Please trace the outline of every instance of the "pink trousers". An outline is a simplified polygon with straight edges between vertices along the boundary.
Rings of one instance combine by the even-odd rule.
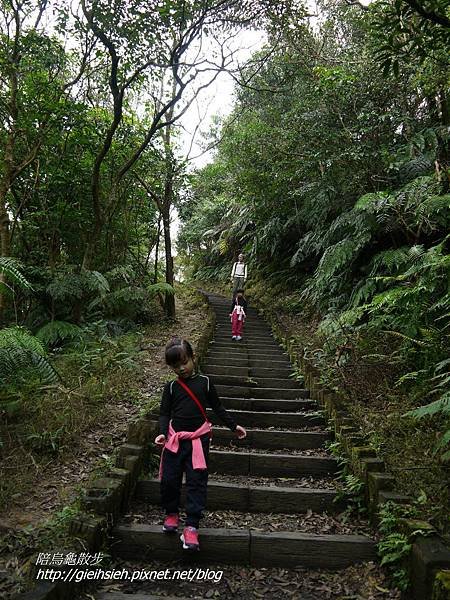
[[[244,323],[244,319],[239,320],[237,312],[233,312],[231,320],[232,326],[232,336],[242,336],[242,334]]]

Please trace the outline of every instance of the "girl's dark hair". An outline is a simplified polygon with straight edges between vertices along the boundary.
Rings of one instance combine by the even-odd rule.
[[[171,366],[175,365],[181,362],[185,357],[193,359],[194,353],[191,344],[186,340],[180,337],[174,337],[166,344],[165,353],[165,360],[167,365]]]

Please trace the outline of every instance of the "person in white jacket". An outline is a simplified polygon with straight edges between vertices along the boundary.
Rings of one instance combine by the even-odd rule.
[[[239,253],[238,261],[233,264],[231,275],[231,280],[233,283],[233,294],[235,294],[238,289],[243,289],[247,278],[247,266],[244,262],[244,255]]]

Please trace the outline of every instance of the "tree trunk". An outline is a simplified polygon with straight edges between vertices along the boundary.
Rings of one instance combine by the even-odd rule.
[[[93,229],[91,233],[88,238],[86,245],[82,263],[81,270],[91,270],[92,265],[97,244],[101,235],[103,227],[103,222],[100,218],[96,218]]]
[[[164,204],[162,216],[164,233],[165,253],[165,281],[172,286],[174,286],[174,276],[173,261],[171,245],[170,222],[170,209],[171,203],[165,201]],[[165,307],[165,312],[167,317],[173,319],[175,318],[175,297],[171,294],[166,294]],[[165,199],[167,198],[166,193],[172,195],[172,176],[169,175],[166,180]]]
[[[1,256],[4,257],[10,256],[10,218],[7,210],[6,201],[6,195],[7,191],[4,185],[0,185],[0,240]]]
[[[158,268],[159,248],[161,232],[161,213],[158,218],[157,234],[156,243],[155,253],[154,274],[154,284],[156,284],[158,279]]]
[[[11,254],[11,233],[10,229],[11,221],[8,212],[6,198],[11,185],[11,179],[10,175],[11,171],[10,161],[5,158],[4,163],[4,174],[0,182],[0,257],[9,257]],[[3,314],[7,304],[5,295],[0,288],[0,323],[3,319]],[[5,283],[5,277],[3,273],[0,273],[0,282]],[[8,142],[6,151],[7,150],[12,152],[12,145],[10,149]]]
[[[437,164],[438,176],[441,181],[442,189],[442,193],[447,194],[450,189],[450,175],[449,171],[450,163],[450,153],[448,141],[443,143],[441,142],[439,146],[438,159]],[[438,95],[438,99],[441,121],[444,126],[448,128],[450,121],[450,112],[448,98],[444,89],[440,89]]]
[[[10,256],[10,220],[6,206],[6,190],[3,184],[0,189],[0,256],[5,257]],[[3,319],[3,314],[6,307],[6,298],[4,293],[2,293],[0,285],[0,324]],[[0,273],[0,283],[5,283],[5,277],[3,273]]]

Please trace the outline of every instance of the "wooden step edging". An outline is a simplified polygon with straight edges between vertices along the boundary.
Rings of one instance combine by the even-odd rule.
[[[253,427],[257,428],[268,427],[283,427],[292,428],[309,426],[325,426],[325,419],[320,415],[311,412],[311,414],[305,413],[277,412],[268,412],[246,411],[232,409],[228,411],[238,424],[244,427]],[[213,424],[221,424],[218,418],[212,410],[208,408],[207,413],[209,418]]]
[[[325,442],[331,439],[330,432],[292,431],[282,431],[262,429],[247,429],[247,436],[242,440],[237,439],[235,433],[225,428],[221,429],[213,428],[212,447],[215,444],[223,445],[234,444],[238,447],[245,447],[263,449],[279,449],[308,450],[322,447]]]
[[[318,405],[316,401],[308,398],[298,400],[270,399],[258,399],[248,398],[244,399],[239,397],[222,397],[221,400],[224,407],[228,409],[262,412],[279,412],[310,411],[317,412],[318,408]]]
[[[301,450],[308,450],[322,447],[325,442],[331,439],[331,433],[326,431],[282,431],[256,428],[247,430],[247,436],[242,440],[237,439],[235,433],[225,427],[219,428],[213,428],[212,447],[216,444],[221,445],[226,445],[233,443],[240,447],[252,447],[260,449],[277,449],[281,448]],[[135,431],[132,429],[130,436],[133,440],[139,439],[139,431],[143,428],[151,432],[148,437],[151,441],[159,432],[159,427],[156,415],[151,415],[142,422],[141,427]]]
[[[296,380],[292,378],[292,369],[288,368],[282,369],[271,368],[271,369],[243,367],[235,366],[232,368],[229,366],[222,366],[211,363],[208,366],[207,362],[203,367],[203,373],[211,376],[218,375],[227,375],[231,372],[245,378],[252,378],[256,379],[261,378],[268,378],[272,377]]]
[[[227,385],[217,384],[216,389],[219,397],[236,397],[260,399],[281,399],[286,400],[293,399],[310,398],[309,389],[301,389],[265,388],[246,386]]]
[[[269,454],[245,452],[235,452],[211,450],[209,454],[209,471],[226,474],[241,475],[296,477],[311,476],[321,477],[335,473],[338,467],[336,459],[313,456],[308,456],[285,454]]]
[[[305,513],[310,509],[314,512],[326,511],[332,513],[341,511],[344,507],[345,501],[336,501],[336,489],[279,487],[255,486],[224,482],[216,482],[211,475],[208,485],[208,510],[230,510],[242,512],[275,513]],[[139,499],[154,505],[160,505],[160,481],[156,479],[141,479],[136,486],[135,496]],[[183,487],[181,500],[183,505],[185,500],[185,488]]]
[[[214,385],[224,385],[231,386],[248,387],[261,389],[265,389],[269,388],[278,390],[283,389],[296,390],[303,389],[301,383],[293,379],[289,378],[262,377],[252,376],[240,376],[226,375],[210,373],[205,369],[205,374],[213,381]]]
[[[375,545],[373,541],[361,535],[316,535],[291,532],[280,532],[262,533],[247,529],[221,529],[207,528],[201,529],[201,551],[188,556],[182,549],[178,535],[163,534],[160,525],[135,524],[118,526],[113,531],[114,541],[112,545],[113,554],[125,559],[138,555],[145,560],[157,556],[162,560],[187,560],[193,564],[218,563],[250,565],[260,567],[280,567],[289,568],[299,566],[314,568],[341,569],[358,562],[374,560],[376,556]]]
[[[95,596],[95,600],[191,600],[192,597],[180,596],[163,596],[144,593],[130,594],[123,593],[115,591],[108,591],[104,592],[96,592]]]

